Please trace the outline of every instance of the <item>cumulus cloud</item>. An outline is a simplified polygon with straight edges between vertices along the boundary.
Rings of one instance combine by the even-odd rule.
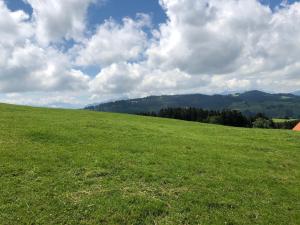
[[[149,63],[154,66],[159,66],[166,69],[177,67],[182,70],[191,74],[197,75],[206,74],[223,74],[236,71],[244,61],[247,55],[261,34],[267,28],[271,15],[271,10],[261,5],[258,1],[250,0],[237,1],[235,0],[211,0],[195,1],[189,0],[185,1],[179,0],[161,0],[162,7],[164,7],[169,18],[168,22],[160,27],[158,39],[151,47],[148,51],[149,59]]]
[[[49,47],[46,49],[40,48],[28,41],[22,45],[14,47],[10,49],[6,48],[1,51],[10,51],[6,55],[5,65],[0,66],[0,92],[14,92],[37,91],[70,90],[80,90],[87,87],[86,85],[89,78],[80,71],[72,69],[68,65],[68,58],[64,55]]]
[[[240,91],[254,89],[261,89],[269,91],[286,92],[300,88],[299,83],[299,53],[300,27],[295,24],[300,24],[300,3],[285,4],[273,11],[268,7],[255,0],[160,0],[160,4],[165,9],[168,19],[158,30],[153,30],[153,38],[149,41],[149,46],[146,51],[146,59],[136,65],[134,74],[140,74],[139,80],[131,80],[132,76],[130,70],[120,69],[123,73],[112,72],[104,68],[95,81],[101,80],[101,86],[109,87],[110,83],[115,88],[108,90],[115,94],[117,90],[123,93],[131,94],[136,93],[162,93],[200,92],[213,93],[231,90]],[[103,88],[97,88],[93,85],[92,91],[102,93]],[[131,88],[122,85],[127,78]]]
[[[143,28],[151,26],[151,20],[149,16],[144,14],[138,14],[136,20],[129,18],[124,18],[122,24],[119,24],[112,19],[106,21],[98,27],[97,32],[80,47],[80,51],[77,60],[77,64],[86,66],[91,65],[108,66],[111,64],[131,60],[131,61],[140,59],[147,46],[148,41],[147,35],[143,30]]]
[[[33,33],[33,30],[31,24],[27,22],[29,18],[29,15],[28,15],[24,12],[20,10],[19,11],[11,12],[6,6],[3,1],[4,0],[0,0],[0,45],[4,47],[13,45],[16,42],[23,42],[25,38],[26,39],[31,37]],[[1,58],[0,63],[3,62],[3,58]]]
[[[150,95],[184,93],[188,90],[197,89],[209,83],[208,77],[198,77],[192,76],[177,69],[166,71],[158,70],[153,70],[147,67],[146,63],[129,63],[121,62],[123,63],[114,64],[104,68],[94,79],[90,81],[90,91],[94,94],[94,98],[102,99],[104,94],[105,96],[124,97],[138,97]]]
[[[52,47],[42,47],[35,41],[34,26],[29,19],[29,15],[28,15],[22,11],[11,12],[1,0],[0,3],[0,86],[0,92],[16,92],[39,91],[73,90],[80,90],[86,88],[89,78],[84,74],[81,71],[73,69],[69,61],[69,57],[56,49]]]
[[[1,0],[0,1],[0,92],[13,92],[44,91],[51,92],[76,90],[83,91],[98,101],[123,97],[137,97],[156,94],[170,94],[200,92],[215,93],[226,91],[240,91],[254,89],[278,92],[287,92],[300,89],[300,64],[299,60],[300,50],[300,3],[282,4],[273,11],[256,0],[160,0],[159,3],[166,12],[167,20],[154,30],[149,15],[138,14],[136,18],[124,18],[120,23],[111,18],[98,25],[94,33],[86,28],[86,9],[97,0],[67,0],[63,1],[55,0],[44,1],[26,0],[34,9],[31,17],[22,11],[11,12]],[[72,38],[77,43],[71,50],[63,52],[55,47],[57,43],[64,43]],[[95,77],[86,75],[83,71],[87,71],[90,66],[95,66],[101,70]]]
[[[36,29],[37,38],[40,43],[46,45],[52,42],[56,42],[61,40],[62,38],[79,40],[83,37],[83,33],[85,29],[86,21],[86,14],[88,6],[97,0],[62,0],[64,1],[56,0],[49,0],[45,1],[35,0],[25,0],[33,7],[33,21],[35,25]]]
[[[143,75],[142,73],[143,69],[137,64],[133,64],[122,63],[118,64],[113,64],[108,67],[104,68],[95,78],[95,79],[91,81],[90,87],[92,92],[96,92],[104,94],[122,94],[130,92],[132,90],[134,91],[139,85],[143,79]]]

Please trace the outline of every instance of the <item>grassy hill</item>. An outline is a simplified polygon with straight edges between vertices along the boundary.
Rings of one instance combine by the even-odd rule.
[[[274,130],[241,129],[165,119],[75,110],[60,110],[0,105],[0,224],[214,224],[300,224],[300,133],[290,131]]]
[[[300,118],[300,96],[289,94],[271,94],[259,91],[249,91],[241,94],[219,95],[205,95],[199,94],[183,95],[161,96],[152,96],[144,98],[112,102],[89,106],[86,109],[97,111],[109,112],[130,113],[134,114],[144,112],[158,112],[160,109],[168,107],[193,107],[214,110],[232,109],[241,111],[244,115],[254,115],[257,113],[263,113],[272,118]]]

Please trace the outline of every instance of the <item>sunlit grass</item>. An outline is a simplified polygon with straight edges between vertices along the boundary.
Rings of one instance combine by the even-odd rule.
[[[0,224],[225,224],[300,224],[300,133],[282,130],[241,129],[197,123],[155,118],[116,114],[66,110],[55,110],[4,105],[0,105]]]
[[[293,121],[298,120],[296,119],[288,119],[276,118],[271,119],[273,120],[273,122],[277,123],[281,123]]]

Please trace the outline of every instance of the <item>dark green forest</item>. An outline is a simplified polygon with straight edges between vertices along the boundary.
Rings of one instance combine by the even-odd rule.
[[[254,116],[244,116],[241,112],[234,110],[224,110],[220,111],[216,110],[207,110],[196,108],[188,107],[190,108],[167,108],[161,109],[158,113],[154,112],[146,112],[138,114],[140,115],[176,119],[188,121],[194,121],[204,123],[218,124],[221,125],[239,127],[253,128],[278,129],[291,129],[295,127],[300,121],[298,120],[288,120],[280,122],[273,121],[273,119],[269,118],[265,115],[263,113],[259,113]]]

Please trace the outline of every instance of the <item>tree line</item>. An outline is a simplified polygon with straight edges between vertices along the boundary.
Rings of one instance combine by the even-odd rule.
[[[139,115],[158,117],[175,119],[189,121],[194,121],[198,122],[216,124],[228,126],[254,128],[260,128],[287,129],[291,129],[296,126],[299,121],[294,120],[292,121],[279,122],[275,122],[262,113],[259,113],[254,116],[245,116],[240,112],[236,110],[231,110],[227,109],[219,111],[220,110],[205,110],[205,109],[189,107],[185,108],[175,108],[169,107],[161,109],[159,112],[149,112],[139,113]]]

